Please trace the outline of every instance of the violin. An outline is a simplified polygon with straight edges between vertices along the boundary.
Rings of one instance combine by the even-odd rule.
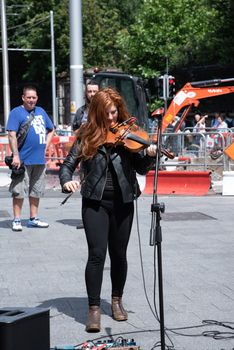
[[[145,131],[139,128],[134,122],[136,118],[131,118],[121,123],[117,123],[112,127],[111,127],[107,133],[105,144],[109,146],[115,146],[120,145],[132,152],[138,152],[151,145],[152,143],[149,134]],[[165,148],[161,147],[161,153],[170,159],[174,159],[174,154],[169,152]]]

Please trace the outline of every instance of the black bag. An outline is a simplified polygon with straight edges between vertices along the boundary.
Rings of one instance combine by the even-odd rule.
[[[5,158],[5,162],[8,167],[12,170],[11,177],[12,179],[17,177],[23,175],[25,171],[25,167],[23,161],[21,164],[19,168],[12,166],[13,157],[12,155],[10,156],[6,156]]]
[[[11,169],[12,169],[12,165],[13,157],[12,155],[10,156],[6,156],[5,159],[5,164]]]
[[[19,168],[13,167],[10,169],[12,170],[11,177],[12,179],[22,176],[25,172],[25,167],[23,163],[22,162]]]
[[[9,168],[12,171],[11,176],[12,179],[17,177],[23,175],[25,171],[25,167],[23,161],[21,164],[19,168],[18,168],[14,166],[12,166],[13,156],[13,155],[9,156],[6,156],[5,159],[5,163]]]
[[[31,123],[34,118],[34,111],[31,111],[30,114],[29,118],[26,123],[22,124],[17,134],[17,139],[18,147],[19,151],[23,145],[24,142],[29,131],[31,124]]]

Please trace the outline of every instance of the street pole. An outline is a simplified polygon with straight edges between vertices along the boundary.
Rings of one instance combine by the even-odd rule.
[[[9,75],[8,54],[7,33],[6,13],[5,8],[5,0],[1,0],[1,21],[2,41],[2,54],[3,74],[3,89],[4,109],[4,122],[5,128],[7,123],[7,122],[10,111],[10,96],[9,79]]]
[[[167,103],[169,95],[167,94],[169,93],[168,86],[168,82],[169,66],[169,61],[167,55],[166,57],[166,74],[164,74],[164,78],[165,92],[164,107],[165,113],[167,110],[168,105]]]
[[[165,112],[167,111],[167,107],[168,91],[168,74],[164,74],[163,79],[163,90],[164,104],[164,108]]]
[[[81,0],[69,0],[69,8],[70,30],[70,106],[71,122],[73,121],[76,111],[83,103],[83,65],[82,42],[82,5]]]
[[[56,128],[58,125],[58,116],[57,109],[56,90],[56,82],[55,63],[55,54],[54,35],[54,22],[53,11],[50,11],[50,22],[51,42],[51,62],[52,82],[52,102],[53,118],[53,122]]]

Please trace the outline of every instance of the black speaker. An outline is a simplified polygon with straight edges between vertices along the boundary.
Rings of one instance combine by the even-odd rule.
[[[0,309],[0,350],[14,350],[18,349],[27,350],[50,350],[50,339],[49,316],[49,309],[39,308],[6,308]]]

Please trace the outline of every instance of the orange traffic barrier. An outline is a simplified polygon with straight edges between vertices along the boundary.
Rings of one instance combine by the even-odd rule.
[[[74,136],[54,136],[51,143],[46,155],[47,161],[47,169],[57,169],[59,168],[59,164],[61,164],[67,155],[74,141]]]
[[[8,137],[0,137],[0,166],[6,166],[5,161],[4,162],[5,156],[7,156],[11,154],[11,152],[10,147],[8,141]]]
[[[158,175],[157,194],[166,195],[172,194],[175,195],[190,195],[199,196],[206,195],[211,187],[211,179],[209,171],[159,171]],[[145,187],[142,193],[149,194],[153,194],[154,176],[155,171],[150,171],[146,176],[146,180]]]
[[[51,144],[46,154],[47,162],[47,168],[49,168],[58,169],[59,165],[65,158],[69,151],[69,150],[73,143],[75,138],[74,136],[53,136]],[[8,138],[7,136],[5,137],[0,137],[0,166],[5,166],[5,162],[4,160],[6,155],[10,155],[11,153],[10,147],[8,142]]]

